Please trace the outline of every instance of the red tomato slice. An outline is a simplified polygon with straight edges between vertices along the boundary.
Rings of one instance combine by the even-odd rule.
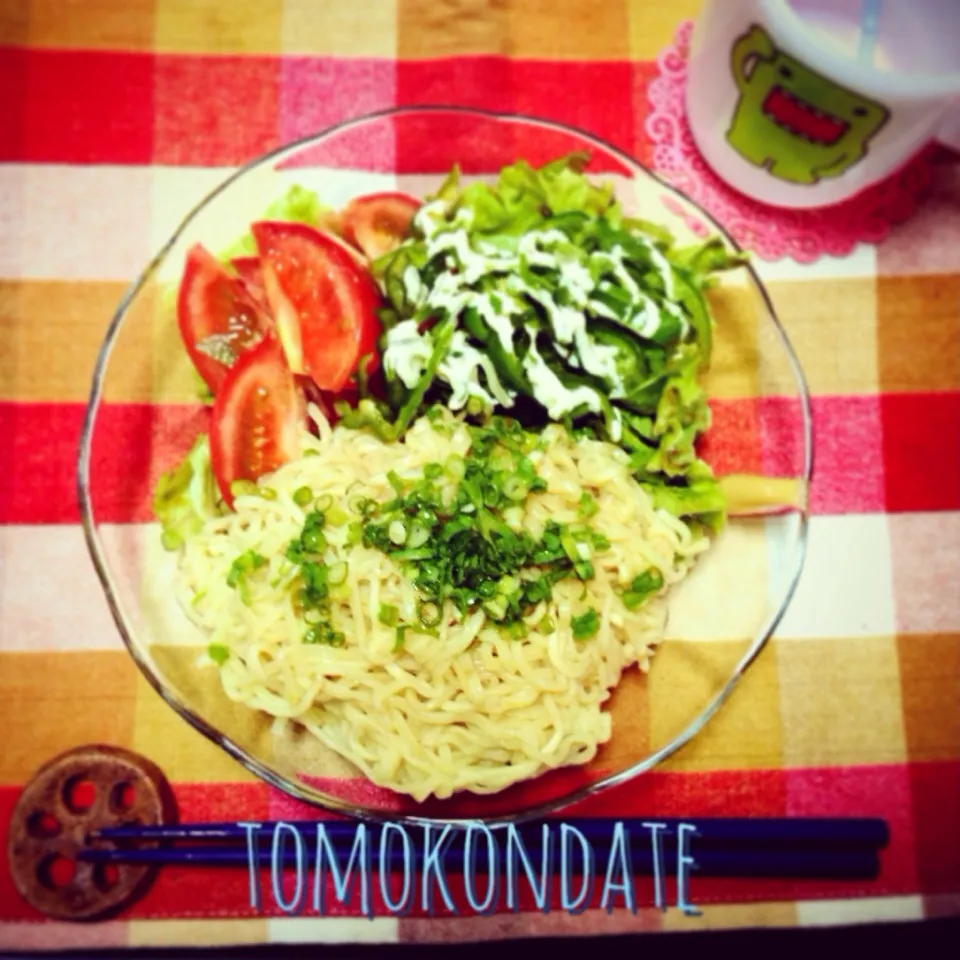
[[[369,261],[365,255],[355,246],[347,242],[337,234],[329,231],[320,230],[321,233],[331,241],[339,245],[364,272],[368,271],[369,267]]]
[[[209,440],[212,469],[219,489],[226,503],[232,507],[231,483],[238,480],[254,481],[298,456],[300,451],[299,430],[305,419],[305,402],[286,364],[282,350],[274,335],[267,335],[259,344],[243,353],[227,374],[213,405]]]
[[[347,253],[340,242],[305,224],[266,221],[252,224],[251,229],[260,254],[265,286],[280,340],[290,368],[294,373],[307,375],[323,390],[338,392],[348,381],[363,356],[369,354],[374,358],[367,368],[369,374],[375,368],[375,349],[380,330],[376,310],[380,303],[380,295],[374,280]]]
[[[265,290],[262,270],[259,257],[255,256],[233,257],[230,262],[240,279],[244,284],[248,292],[265,314],[269,315],[269,305]]]
[[[408,234],[412,218],[421,205],[419,201],[408,195],[400,193],[379,193],[354,198],[345,206],[342,218],[342,229],[344,238],[357,247],[371,260],[383,255],[396,248]]]
[[[177,308],[178,324],[182,340],[195,367],[213,394],[217,394],[229,369],[240,355],[262,338],[268,324],[256,302],[239,279],[233,276],[200,244],[196,244],[188,252],[179,290]]]

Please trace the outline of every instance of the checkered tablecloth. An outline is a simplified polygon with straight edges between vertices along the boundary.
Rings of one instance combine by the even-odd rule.
[[[451,103],[566,120],[649,162],[647,85],[679,19],[696,16],[697,0],[503,0],[351,0],[0,0],[0,718],[0,824],[5,824],[21,786],[44,760],[74,745],[106,741],[146,753],[172,778],[184,820],[282,817],[293,807],[181,721],[146,684],[120,642],[83,543],[73,485],[78,433],[96,351],[118,299],[183,213],[230,169],[279,144],[351,116],[396,104]],[[815,394],[816,470],[807,565],[788,616],[731,701],[700,738],[650,775],[569,813],[590,814],[882,816],[892,831],[880,878],[870,883],[695,880],[696,919],[643,904],[638,911],[424,917],[282,917],[249,911],[244,871],[165,868],[147,896],[117,920],[84,926],[48,922],[21,901],[0,862],[0,948],[302,941],[428,941],[756,926],[815,925],[960,914],[960,454],[960,164],[945,156],[918,213],[877,248],[863,245],[843,260],[759,265]]]

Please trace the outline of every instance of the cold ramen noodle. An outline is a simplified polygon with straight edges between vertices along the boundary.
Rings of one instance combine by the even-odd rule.
[[[467,791],[489,794],[556,768],[589,762],[615,732],[604,706],[626,668],[647,669],[664,632],[670,590],[688,574],[724,520],[724,491],[694,448],[710,417],[700,380],[711,351],[711,322],[703,292],[712,273],[739,265],[716,240],[682,249],[659,227],[622,216],[609,188],[586,179],[583,157],[572,154],[536,170],[522,163],[503,169],[495,185],[461,185],[456,171],[424,202],[398,194],[369,195],[334,213],[296,187],[230,251],[216,257],[197,246],[189,253],[177,303],[181,335],[212,403],[209,429],[158,485],[154,502],[166,548],[178,552],[178,601],[208,639],[207,657],[229,698],[275,718],[278,737],[289,723],[304,728],[378,784],[421,800]]]

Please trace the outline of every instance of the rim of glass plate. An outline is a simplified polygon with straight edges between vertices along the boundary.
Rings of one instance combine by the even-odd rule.
[[[538,819],[631,780],[650,770],[694,738],[726,701],[750,664],[756,659],[779,624],[795,592],[806,558],[809,518],[808,493],[813,470],[812,418],[809,392],[805,376],[768,293],[751,261],[744,264],[775,328],[799,391],[804,450],[802,477],[805,493],[804,504],[796,510],[800,525],[792,571],[783,596],[737,664],[729,678],[698,715],[661,748],[636,763],[559,797],[541,802],[521,811],[484,817],[447,818],[369,809],[325,794],[277,774],[192,711],[156,676],[132,639],[136,631],[127,623],[114,589],[93,516],[89,492],[90,448],[108,357],[129,306],[191,222],[210,201],[251,170],[330,135],[382,118],[414,113],[455,114],[486,120],[525,123],[571,134],[619,159],[627,168],[651,177],[664,189],[690,205],[735,252],[744,251],[717,220],[684,193],[619,148],[594,135],[571,125],[517,113],[505,113],[445,104],[428,104],[384,109],[348,119],[272,150],[242,165],[203,198],[183,217],[175,231],[126,291],[114,313],[98,353],[81,431],[76,477],[77,493],[85,540],[113,618],[130,655],[152,688],[191,726],[264,781],[292,797],[319,808],[373,824],[391,822],[413,827],[436,826],[464,827],[480,823],[491,829]]]

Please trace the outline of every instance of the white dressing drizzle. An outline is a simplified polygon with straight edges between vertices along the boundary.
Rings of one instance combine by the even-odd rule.
[[[492,407],[498,403],[506,408],[513,405],[513,395],[505,390],[499,380],[494,366],[489,357],[472,347],[467,341],[467,333],[462,330],[455,330],[446,355],[438,367],[438,372],[453,390],[449,405],[452,410],[458,410],[465,406],[470,397],[476,397]],[[483,370],[490,393],[480,383],[479,374]]]
[[[441,274],[431,289],[425,289],[415,268],[408,266],[403,273],[404,289],[411,304],[456,315],[472,306],[495,335],[504,351],[516,355],[514,319],[526,312],[525,296],[543,306],[559,351],[570,365],[603,380],[612,399],[623,397],[626,389],[616,369],[617,347],[596,342],[588,332],[586,312],[619,321],[618,313],[596,298],[595,275],[611,277],[631,296],[627,323],[639,336],[652,337],[661,323],[660,305],[642,290],[627,268],[622,247],[580,256],[565,234],[555,229],[530,231],[519,238],[515,253],[479,240],[480,251],[472,246],[467,231],[473,216],[463,207],[450,223],[443,200],[423,205],[415,216],[415,223],[425,236],[428,258],[442,253],[451,271]],[[511,407],[517,394],[501,383],[490,358],[468,344],[466,331],[457,330],[438,372],[454,391],[449,405],[459,410],[472,395],[487,403]],[[595,413],[601,413],[599,394],[589,386],[566,388],[532,344],[523,366],[535,396],[555,420],[582,406]],[[429,335],[420,335],[413,321],[404,321],[388,333],[384,362],[410,390],[421,376],[432,349]],[[523,281],[519,272],[522,265],[556,270],[570,305],[558,303],[550,291]],[[638,237],[663,281],[668,298],[675,296],[673,272],[660,251],[644,237]],[[496,275],[506,278],[495,293],[471,289],[483,278]],[[688,329],[682,310],[668,299],[662,307]],[[611,429],[620,434],[620,414],[615,411]],[[480,370],[485,374],[486,388],[480,381]]]
[[[383,360],[387,372],[397,375],[408,389],[413,389],[422,375],[430,358],[433,348],[429,334],[420,334],[415,320],[405,320],[389,330]]]

